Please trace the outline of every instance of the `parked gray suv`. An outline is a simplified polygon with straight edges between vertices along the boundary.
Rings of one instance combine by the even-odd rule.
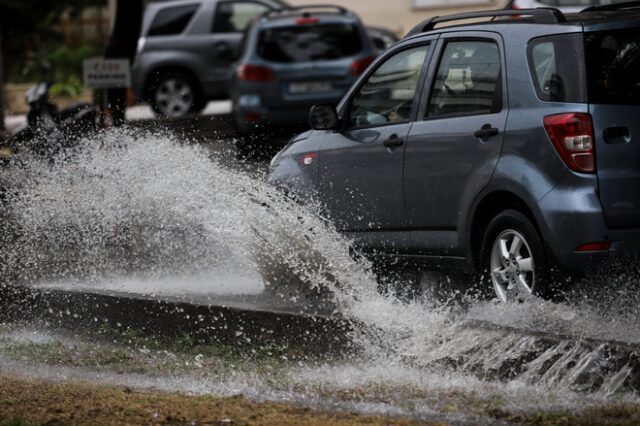
[[[552,264],[577,274],[599,266],[615,252],[636,255],[640,239],[640,9],[637,3],[596,7],[570,16],[551,8],[510,11],[503,10],[437,17],[422,23],[371,66],[337,106],[314,106],[309,117],[313,130],[296,137],[272,160],[268,180],[301,200],[313,198],[322,202],[330,219],[371,257],[402,258],[441,264],[449,261],[474,268],[485,276],[487,285],[501,301],[516,300],[548,289]],[[466,18],[491,18],[490,22],[459,23]],[[442,22],[453,26],[435,28]]]
[[[145,12],[137,53],[132,70],[133,90],[138,97],[149,102],[156,113],[168,116],[180,116],[190,112],[200,111],[210,99],[228,98],[229,71],[242,37],[243,32],[252,19],[269,10],[287,7],[280,0],[175,0],[149,3]]]
[[[248,29],[244,43],[244,48],[238,63],[231,87],[234,120],[238,129],[244,134],[260,131],[266,127],[281,127],[306,125],[308,121],[308,111],[311,106],[318,103],[337,105],[344,95],[377,55],[368,31],[355,14],[341,7],[329,5],[316,5],[312,6],[291,8],[265,13]]]

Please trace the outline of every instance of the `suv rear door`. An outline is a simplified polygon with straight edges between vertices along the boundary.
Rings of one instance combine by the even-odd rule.
[[[194,23],[198,25],[185,40],[183,48],[202,60],[200,80],[205,84],[205,89],[209,95],[224,95],[228,89],[228,82],[231,75],[230,70],[232,62],[236,59],[234,53],[239,48],[245,28],[254,18],[267,11],[276,7],[271,2],[258,0],[224,0],[216,3],[203,5],[213,10],[207,10],[202,16],[203,21]]]
[[[457,244],[458,219],[464,205],[463,200],[475,196],[490,180],[501,150],[507,113],[507,98],[504,92],[505,78],[502,41],[499,35],[491,32],[454,32],[443,34],[438,43],[438,59],[434,63],[420,111],[420,116],[409,133],[405,154],[405,167],[404,186],[408,224],[412,229],[412,243],[418,248],[439,253]]]
[[[640,226],[640,30],[640,26],[637,20],[605,24],[608,28],[585,33],[585,52],[589,109],[593,119],[596,148],[596,158],[600,197],[608,226],[615,228]]]

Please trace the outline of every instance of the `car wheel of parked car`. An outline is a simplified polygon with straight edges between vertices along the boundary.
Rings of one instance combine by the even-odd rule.
[[[198,112],[203,108],[204,104],[202,100],[197,86],[189,76],[183,73],[177,72],[170,72],[159,74],[151,86],[149,92],[149,99],[152,107],[155,112],[160,115],[170,117],[178,117],[183,116],[190,112]]]
[[[547,280],[547,260],[541,237],[532,222],[521,212],[514,210],[505,210],[493,218],[486,229],[481,248],[481,265],[488,287],[492,286],[495,297],[502,302],[523,301],[533,294],[541,295]]]

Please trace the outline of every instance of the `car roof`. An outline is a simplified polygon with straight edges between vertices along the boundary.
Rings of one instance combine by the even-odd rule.
[[[486,30],[495,27],[529,24],[567,26],[582,26],[587,27],[600,26],[615,27],[617,23],[639,22],[640,16],[640,9],[618,10],[603,10],[585,11],[577,13],[565,14],[554,8],[538,8],[534,9],[507,11],[503,10],[485,11],[433,17],[422,22],[409,32],[403,39],[408,40],[422,35],[462,28],[469,29],[482,29]],[[542,11],[547,15],[537,19],[532,13]],[[436,24],[446,23],[447,25],[434,28]],[[486,21],[476,21],[480,18],[486,18]],[[552,15],[556,17],[556,21],[552,22]],[[520,15],[524,12],[530,13],[524,16]],[[469,19],[474,19],[474,22],[469,22]]]
[[[330,5],[308,5],[310,6],[291,7],[265,12],[258,20],[257,24],[263,28],[271,28],[289,26],[325,24],[351,24],[360,22],[359,17],[352,12],[340,6]],[[298,21],[301,19],[314,19],[315,22],[302,24]]]

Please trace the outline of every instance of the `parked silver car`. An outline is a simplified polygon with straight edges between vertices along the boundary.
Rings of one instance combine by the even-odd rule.
[[[142,29],[132,73],[134,93],[140,98],[149,102],[156,113],[167,116],[181,116],[189,112],[196,112],[202,109],[208,100],[224,98],[228,96],[229,71],[245,29],[252,20],[266,11],[288,7],[279,0],[175,0],[149,3],[145,12]]]

